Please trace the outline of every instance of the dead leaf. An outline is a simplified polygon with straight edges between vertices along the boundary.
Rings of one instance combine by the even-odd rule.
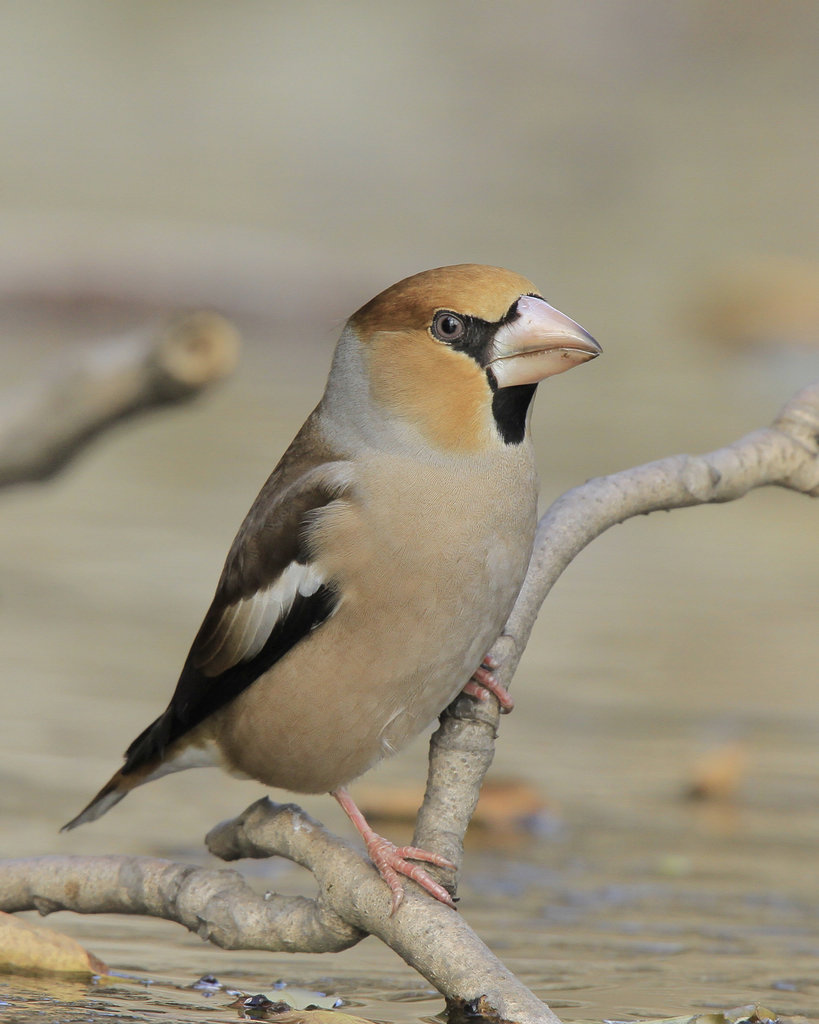
[[[291,985],[285,982],[278,982],[269,998],[274,1002],[280,999],[285,1000],[292,1009],[321,1009],[332,1010],[341,1005],[343,1001],[336,995],[328,995],[318,991]]]
[[[686,1015],[640,1021],[640,1024],[778,1024],[779,1017],[759,1004],[750,1004],[722,1012],[715,1012],[703,1014]],[[605,1021],[604,1024],[625,1024],[625,1022]]]
[[[500,777],[485,780],[469,827],[508,832],[532,832],[532,822],[545,815],[559,814],[532,785],[521,779]],[[367,819],[401,823],[412,826],[423,799],[424,791],[422,786],[386,786],[364,785],[356,788],[356,801]]]
[[[78,974],[89,976],[109,974],[108,968],[104,963],[69,937],[44,927],[29,924],[10,914],[0,912],[0,973],[45,973]]]
[[[695,310],[699,329],[719,342],[736,349],[761,346],[772,347],[779,345],[816,347],[819,336],[819,263],[770,256],[741,262],[715,272],[698,301],[691,304]]]
[[[748,755],[747,747],[741,743],[725,743],[701,755],[693,765],[690,775],[690,782],[686,789],[686,794],[691,798],[705,800],[725,800],[734,797],[746,774]]]
[[[777,1024],[779,1016],[760,1004],[749,1004],[724,1011],[724,1015],[731,1024]]]

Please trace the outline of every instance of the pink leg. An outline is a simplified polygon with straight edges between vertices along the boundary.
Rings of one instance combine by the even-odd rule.
[[[404,875],[417,883],[432,896],[453,909],[455,904],[449,892],[418,865],[408,863],[408,859],[425,861],[439,867],[455,870],[455,865],[441,856],[415,847],[398,847],[375,832],[370,826],[346,789],[341,786],[331,793],[346,813],[364,840],[370,859],[392,892],[392,902],[391,915],[397,911],[404,897],[404,890],[399,875]]]
[[[486,701],[490,693],[496,697],[500,705],[501,713],[508,714],[514,707],[514,701],[508,692],[497,680],[491,670],[497,668],[499,663],[488,654],[482,664],[463,688],[463,692],[479,700]]]

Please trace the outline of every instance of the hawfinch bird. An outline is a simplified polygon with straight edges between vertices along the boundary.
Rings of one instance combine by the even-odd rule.
[[[397,848],[371,830],[344,786],[423,731],[463,689],[484,700],[491,690],[507,707],[512,703],[482,660],[507,620],[527,570],[536,524],[537,482],[529,427],[530,409],[538,382],[598,356],[601,347],[581,327],[548,304],[526,278],[490,266],[460,265],[430,270],[400,281],[364,305],[346,323],[335,351],[325,393],[260,491],[229,551],[215,594],[166,710],[131,743],[123,766],[66,829],[96,819],[136,787],[181,769],[217,765],[239,776],[300,793],[332,792],[360,832],[375,865],[392,891],[394,911],[404,895],[399,875],[408,876],[452,907],[450,894],[413,860],[451,867],[443,858],[416,848]]]

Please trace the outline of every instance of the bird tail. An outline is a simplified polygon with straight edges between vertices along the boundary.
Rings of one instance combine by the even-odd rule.
[[[150,771],[137,771],[126,774],[120,770],[114,775],[79,814],[61,828],[61,832],[67,831],[85,823],[96,820],[121,800],[134,788],[149,780]]]
[[[172,770],[172,766],[161,770],[168,739],[168,733],[171,719],[168,710],[140,733],[125,753],[125,763],[77,816],[62,827],[61,832],[70,830],[78,826],[98,819],[120,801],[134,788]]]
[[[221,754],[209,735],[205,726],[192,730],[173,743],[169,739],[172,719],[168,710],[138,736],[126,752],[125,764],[111,778],[83,810],[60,830],[66,831],[99,818],[127,795],[134,788],[168,774],[195,767],[207,767],[224,764]]]

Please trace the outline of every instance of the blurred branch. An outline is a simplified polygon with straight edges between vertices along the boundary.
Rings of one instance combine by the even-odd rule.
[[[213,829],[206,839],[211,852],[224,859],[282,855],[310,869],[320,886],[317,899],[300,903],[290,932],[260,929],[259,916],[263,911],[276,917],[294,902],[278,896],[248,897],[233,872],[202,872],[206,885],[182,899],[183,882],[197,879],[197,869],[134,858],[48,858],[0,864],[0,909],[76,910],[80,912],[142,912],[177,920],[220,945],[310,951],[344,948],[366,933],[380,937],[443,993],[451,1004],[501,1020],[530,1024],[556,1024],[557,1017],[501,964],[459,916],[409,885],[402,908],[390,917],[390,894],[370,864],[294,805],[278,806],[263,798],[240,816]],[[795,395],[768,429],[757,431],[726,447],[700,457],[676,456],[590,481],[560,497],[540,520],[529,572],[505,631],[490,652],[503,664],[496,674],[508,686],[525,646],[541,604],[567,565],[592,539],[630,517],[654,511],[737,499],[755,487],[774,484],[819,497],[819,380]],[[462,696],[445,712],[431,744],[427,792],[417,820],[414,843],[461,863],[464,836],[485,772],[492,759],[499,711],[495,699],[482,703]],[[229,915],[230,926],[221,928],[214,908]]]
[[[0,488],[25,481],[41,481],[53,476],[96,436],[114,424],[142,412],[189,399],[233,371],[238,357],[239,337],[230,323],[217,314],[199,312],[157,329],[146,329],[81,350],[52,368],[50,373],[27,389],[16,389],[0,397]]]

